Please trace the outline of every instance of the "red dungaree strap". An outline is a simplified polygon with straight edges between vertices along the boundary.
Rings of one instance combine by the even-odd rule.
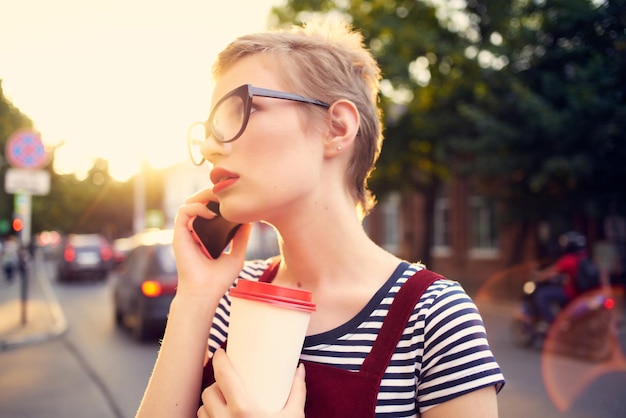
[[[394,299],[372,349],[364,361],[361,367],[361,371],[377,374],[382,378],[387,367],[404,331],[409,319],[412,314],[417,303],[427,288],[435,281],[444,277],[431,271],[424,269],[414,274],[401,288]]]
[[[271,283],[275,277],[281,262],[281,257],[274,257],[271,261],[268,266],[259,278],[258,281],[261,282]]]
[[[374,418],[381,380],[409,319],[423,293],[433,282],[442,277],[427,270],[421,270],[409,278],[397,293],[370,352],[358,372],[354,372],[323,364],[304,361],[306,372],[307,398],[305,408],[305,417],[310,418]]]

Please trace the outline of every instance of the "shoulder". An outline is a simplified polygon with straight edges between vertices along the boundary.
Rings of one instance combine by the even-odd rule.
[[[427,340],[434,333],[436,334],[461,331],[459,330],[477,325],[482,326],[482,319],[474,302],[463,288],[459,282],[440,276],[430,284],[415,302],[414,309],[408,327],[415,335],[423,335]],[[391,293],[397,293],[407,280],[417,272],[426,271],[422,265],[411,264],[399,280],[398,278],[395,288]],[[419,280],[420,272],[415,278]]]
[[[397,283],[398,289],[414,275],[419,280],[421,274],[426,277],[426,273],[433,274],[438,276],[425,290],[421,296],[416,306],[416,309],[438,309],[450,304],[452,305],[463,302],[470,302],[473,306],[473,303],[459,282],[447,278],[435,272],[429,271],[421,264],[410,264]]]
[[[412,337],[419,347],[417,368],[418,378],[418,400],[422,412],[434,406],[480,388],[494,385],[499,392],[505,380],[490,348],[482,318],[475,303],[458,282],[446,278],[442,278],[432,283],[424,293],[415,307],[413,318]]]
[[[441,347],[452,348],[457,344],[473,340],[478,336],[485,337],[486,335],[482,318],[476,305],[463,288],[459,282],[442,277],[428,286],[415,305],[407,331],[412,333],[414,337],[424,342],[424,354],[427,358],[435,346],[438,352]]]

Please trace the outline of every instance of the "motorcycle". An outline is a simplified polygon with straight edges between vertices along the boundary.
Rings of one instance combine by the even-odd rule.
[[[564,306],[554,304],[551,308],[555,314],[555,320],[551,323],[547,323],[541,315],[536,302],[535,294],[540,286],[555,286],[555,282],[536,282],[532,280],[523,284],[523,296],[518,311],[513,320],[511,329],[513,344],[522,347],[541,347],[547,351],[594,362],[605,361],[611,357],[616,340],[615,331],[613,323],[615,300],[601,290],[593,290],[582,294]]]

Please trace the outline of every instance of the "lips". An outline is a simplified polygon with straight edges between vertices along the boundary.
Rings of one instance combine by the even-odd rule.
[[[211,181],[214,185],[213,192],[216,193],[228,187],[237,181],[239,177],[238,175],[229,171],[219,167],[215,167],[215,168],[211,170],[210,177]]]

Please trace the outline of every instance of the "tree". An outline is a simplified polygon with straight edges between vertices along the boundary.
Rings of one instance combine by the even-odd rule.
[[[363,32],[367,44],[380,62],[384,75],[382,105],[386,119],[386,143],[371,184],[379,194],[385,190],[418,191],[427,197],[426,214],[432,214],[432,202],[439,183],[453,175],[474,178],[473,189],[497,199],[504,209],[501,221],[521,223],[525,232],[538,220],[581,217],[601,218],[611,204],[626,210],[626,190],[620,182],[626,177],[625,104],[626,0],[468,0],[464,10],[455,10],[447,2],[421,1],[322,1],[290,0],[285,7],[273,10],[280,22],[299,22],[313,11],[343,13]],[[432,244],[428,235],[424,242]]]
[[[418,221],[432,226],[435,196],[440,184],[450,176],[450,142],[469,130],[468,122],[459,116],[457,104],[473,94],[472,80],[478,68],[477,64],[465,58],[464,52],[470,41],[459,34],[452,19],[459,11],[444,16],[431,2],[413,1],[314,1],[290,0],[285,7],[273,9],[279,21],[299,23],[311,14],[307,10],[342,13],[362,32],[366,43],[379,62],[383,75],[381,103],[385,117],[385,142],[379,162],[369,185],[380,198],[391,191],[401,191],[403,195],[403,215],[409,218],[413,211],[410,197],[417,191],[426,197],[426,218]],[[407,228],[403,233],[401,255],[409,259],[419,259],[429,264],[428,250],[432,243],[432,228],[424,228],[426,236],[419,236],[415,229]],[[425,242],[425,253],[419,252],[418,242]],[[416,220],[408,220],[405,225],[415,225]]]
[[[600,219],[608,213],[610,207],[618,207],[621,214],[626,213],[626,190],[622,184],[626,174],[626,145],[624,138],[626,131],[626,1],[555,0],[533,1],[471,0],[468,5],[481,34],[480,48],[506,56],[511,65],[490,75],[492,81],[482,99],[472,103],[464,103],[462,114],[475,128],[476,134],[459,142],[458,148],[473,156],[472,162],[486,192],[496,196],[506,204],[508,219],[528,224],[542,220],[567,219],[560,228],[571,228],[573,218]],[[495,36],[503,41],[497,45],[488,42]]]
[[[73,174],[60,175],[55,172],[52,177],[50,194],[43,196],[33,197],[33,231],[52,230],[57,230],[64,233],[101,233],[111,238],[127,235],[132,230],[133,210],[132,183],[116,181],[110,177],[108,170],[108,163],[102,159],[96,159],[84,179],[79,179]]]
[[[32,128],[32,121],[17,108],[4,96],[4,92],[2,86],[2,80],[0,80],[0,178],[3,182],[0,186],[0,221],[10,222],[13,216],[14,202],[13,195],[7,194],[4,189],[4,179],[9,165],[7,161],[5,153],[8,140],[13,133],[20,129]]]
[[[33,196],[31,212],[31,232],[36,233],[46,230],[55,230],[64,233],[86,233],[95,232],[102,233],[111,238],[126,236],[132,232],[133,214],[133,182],[119,182],[112,179],[109,173],[107,161],[97,158],[85,179],[80,179],[74,174],[60,174],[53,171],[55,150],[51,150],[50,160],[44,169],[50,171],[51,179],[50,192],[44,196]],[[4,153],[9,136],[19,129],[32,128],[33,124],[30,119],[11,104],[4,96],[0,81],[0,178],[3,182],[8,166]],[[161,174],[148,168],[148,208],[160,209],[163,195]],[[7,194],[2,184],[0,191],[0,221],[5,220],[5,226],[9,228],[14,208],[13,195]]]

